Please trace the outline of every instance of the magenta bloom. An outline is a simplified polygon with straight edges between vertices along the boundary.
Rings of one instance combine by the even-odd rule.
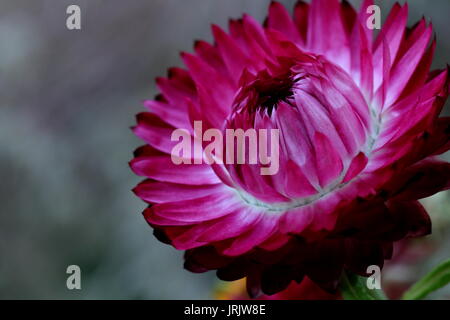
[[[186,252],[185,267],[194,272],[216,271],[221,280],[234,280],[246,277],[249,294],[272,294],[285,289],[293,279],[300,283],[305,276],[326,290],[333,292],[344,269],[364,276],[368,265],[382,266],[384,260],[391,257],[393,241],[429,234],[432,228],[428,214],[417,200],[449,188],[450,165],[434,158],[449,149],[450,119],[438,117],[448,95],[448,70],[429,71],[435,47],[431,27],[423,19],[410,29],[406,27],[408,6],[394,5],[376,40],[367,26],[369,0],[365,1],[358,14],[348,3],[335,0],[315,0],[309,5],[299,0],[292,17],[282,5],[275,2],[270,5],[267,22],[262,26],[247,14],[238,20],[231,20],[228,33],[213,25],[214,45],[201,41],[195,42],[195,54],[181,54],[187,69],[171,68],[168,77],[156,79],[161,95],[144,103],[149,111],[138,115],[134,132],[147,143],[137,150],[130,164],[135,173],[146,178],[133,191],[150,206],[143,213],[160,240]],[[186,129],[187,135],[194,136],[194,121],[202,121],[203,129],[279,129],[279,170],[273,175],[260,174],[264,164],[195,163],[203,155],[194,154],[182,164],[175,164],[170,157],[176,141],[171,141],[171,133],[178,128]],[[206,142],[192,138],[198,149],[205,149]]]

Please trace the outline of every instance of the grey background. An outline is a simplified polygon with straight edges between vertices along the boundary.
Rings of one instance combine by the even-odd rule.
[[[214,274],[195,275],[182,270],[182,253],[157,241],[141,215],[145,205],[129,191],[140,179],[130,172],[127,164],[135,147],[142,143],[128,129],[134,122],[134,114],[144,110],[140,101],[153,97],[157,90],[152,79],[164,74],[169,66],[180,65],[179,50],[191,51],[194,39],[211,40],[209,24],[214,22],[226,28],[228,17],[240,17],[245,11],[262,22],[270,0],[132,0],[128,1],[94,0],[0,0],[0,298],[56,298],[61,299],[84,298],[131,298],[164,299],[211,298],[212,289],[216,282]],[[410,5],[410,22],[415,22],[423,15],[432,18],[438,38],[436,66],[443,68],[449,59],[449,24],[450,0],[411,0]],[[82,11],[82,31],[66,30],[66,9],[69,4],[78,4]],[[76,264],[82,268],[82,291],[66,290],[66,266]],[[432,203],[440,211],[448,199],[447,194]],[[382,1],[382,13],[384,17],[394,1]],[[282,1],[291,10],[295,1]]]

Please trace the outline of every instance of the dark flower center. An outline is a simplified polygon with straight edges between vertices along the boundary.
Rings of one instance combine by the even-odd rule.
[[[258,96],[256,104],[256,108],[262,108],[267,109],[269,114],[271,114],[274,107],[276,107],[279,102],[283,101],[287,102],[287,101],[293,94],[292,85],[293,87],[293,81],[288,77],[283,78],[260,79],[255,82],[254,88],[258,94]]]
[[[234,111],[240,112],[244,109],[248,111],[251,114],[260,111],[267,111],[270,117],[273,111],[281,101],[288,102],[293,95],[293,88],[295,83],[294,76],[291,71],[275,76],[270,74],[265,70],[258,73],[255,78],[248,82],[241,90],[235,100],[234,107]]]

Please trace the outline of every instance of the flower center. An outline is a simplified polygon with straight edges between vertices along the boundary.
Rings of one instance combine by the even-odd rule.
[[[283,62],[277,72],[264,70],[254,75],[244,75],[230,115],[225,124],[225,129],[258,130],[270,130],[275,129],[279,131],[279,144],[275,144],[277,150],[271,149],[269,153],[279,154],[279,169],[276,174],[267,176],[259,174],[262,163],[237,163],[225,165],[240,197],[247,203],[254,206],[262,207],[271,212],[280,212],[307,205],[348,184],[365,168],[373,139],[373,119],[367,103],[356,84],[344,70],[319,56],[306,55],[287,63]],[[237,145],[237,150],[233,150],[234,154],[248,155],[245,143]],[[268,146],[259,144],[259,148]]]
[[[288,102],[293,97],[296,80],[294,74],[289,70],[283,73],[275,75],[270,75],[265,69],[257,74],[255,78],[242,88],[240,92],[235,99],[233,111],[236,112],[240,112],[246,109],[251,114],[260,111],[266,111],[269,116],[271,116],[273,111],[280,102]]]

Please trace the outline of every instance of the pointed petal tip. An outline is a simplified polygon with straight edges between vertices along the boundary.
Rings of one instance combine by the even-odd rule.
[[[176,75],[180,73],[180,68],[178,67],[169,67],[167,71],[167,75],[168,79],[173,79]]]
[[[194,49],[196,49],[200,46],[202,45],[203,41],[198,39],[195,39],[194,42]]]
[[[295,3],[295,7],[309,5],[303,0],[297,0],[296,5]],[[343,0],[346,1],[348,0]]]
[[[272,7],[277,5],[281,5],[278,1],[272,0],[271,1],[269,5],[269,7]]]
[[[188,53],[184,51],[181,51],[179,54],[183,60],[188,54]]]
[[[184,64],[189,68],[190,63],[191,64],[194,63],[195,59],[197,59],[198,58],[194,55],[190,53],[183,51],[181,53],[180,51],[180,56]]]
[[[215,38],[216,36],[217,35],[221,35],[219,34],[225,33],[219,25],[215,24],[211,24],[211,29],[214,36]]]

